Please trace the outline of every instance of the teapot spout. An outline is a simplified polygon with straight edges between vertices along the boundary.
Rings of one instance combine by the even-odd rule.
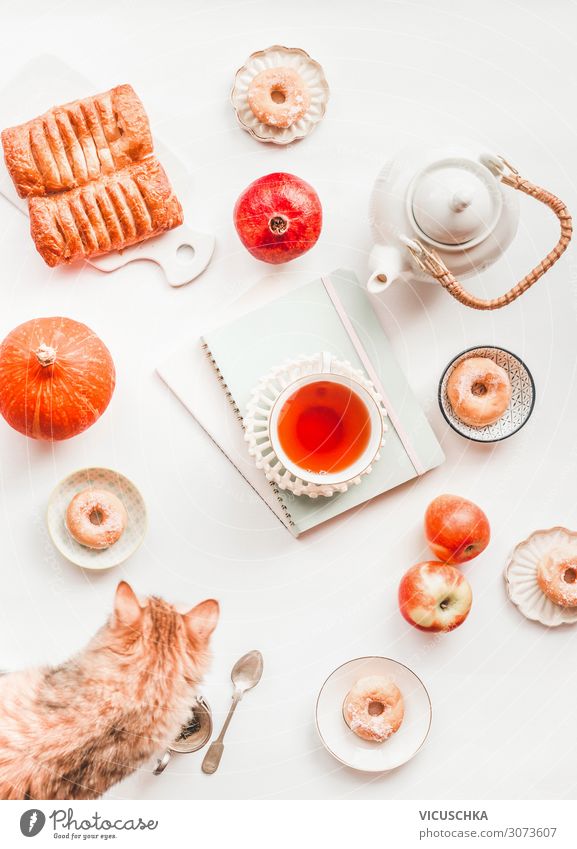
[[[369,257],[369,269],[370,275],[367,284],[368,291],[374,294],[380,294],[386,290],[394,280],[398,279],[401,274],[405,269],[402,253],[398,248],[390,246],[375,245]]]

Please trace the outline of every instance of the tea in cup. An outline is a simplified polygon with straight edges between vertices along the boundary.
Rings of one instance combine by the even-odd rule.
[[[362,474],[374,461],[379,451],[383,436],[383,420],[377,401],[363,385],[351,377],[330,372],[331,355],[324,354],[321,372],[303,376],[285,387],[276,400],[269,417],[269,436],[273,449],[284,467],[297,477],[314,484],[343,484]]]

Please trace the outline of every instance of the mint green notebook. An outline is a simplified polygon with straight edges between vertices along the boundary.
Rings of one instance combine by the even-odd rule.
[[[205,335],[202,340],[215,366],[217,375],[241,421],[247,406],[252,389],[269,370],[289,359],[325,350],[367,371],[362,360],[367,357],[384,390],[389,416],[385,445],[372,471],[359,485],[327,498],[311,499],[305,495],[298,497],[289,492],[277,490],[277,496],[292,531],[297,535],[318,525],[439,465],[445,459],[440,445],[393,355],[390,345],[370,302],[370,297],[360,285],[353,272],[338,270],[327,276],[327,285],[320,279],[297,289],[238,319]]]

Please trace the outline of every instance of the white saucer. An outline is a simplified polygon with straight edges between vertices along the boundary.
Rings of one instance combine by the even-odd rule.
[[[124,562],[136,551],[143,541],[146,532],[147,518],[145,503],[136,486],[127,478],[118,472],[104,468],[85,468],[71,474],[57,485],[50,497],[47,508],[46,519],[49,534],[54,544],[61,554],[73,563],[85,569],[102,570],[114,567]],[[85,547],[72,538],[65,524],[65,516],[68,505],[73,497],[79,492],[89,487],[109,490],[123,502],[128,515],[127,527],[118,541],[105,550],[96,550]]]
[[[337,668],[324,683],[318,697],[316,707],[316,726],[323,745],[335,758],[348,767],[367,772],[384,772],[397,768],[411,759],[422,747],[428,735],[432,718],[432,709],[429,695],[423,683],[409,668],[394,660],[382,657],[374,656],[354,659]],[[343,702],[348,692],[359,679],[371,675],[384,676],[393,680],[402,692],[405,711],[404,718],[399,730],[383,743],[365,741],[351,731],[343,718]]]

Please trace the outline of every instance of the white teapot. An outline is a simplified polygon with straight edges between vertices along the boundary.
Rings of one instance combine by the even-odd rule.
[[[572,232],[571,217],[563,202],[549,192],[527,181],[502,157],[477,150],[470,144],[451,145],[405,149],[387,163],[378,176],[371,199],[371,222],[376,242],[369,259],[370,274],[367,285],[370,292],[380,295],[394,280],[411,278],[439,283],[463,304],[478,309],[495,309],[510,303],[523,293],[555,263],[569,244]],[[528,194],[550,207],[560,221],[561,233],[558,243],[542,262],[505,294],[498,298],[486,300],[470,295],[456,279],[471,276],[496,261],[508,247],[516,233],[519,217],[518,197],[507,186]]]

